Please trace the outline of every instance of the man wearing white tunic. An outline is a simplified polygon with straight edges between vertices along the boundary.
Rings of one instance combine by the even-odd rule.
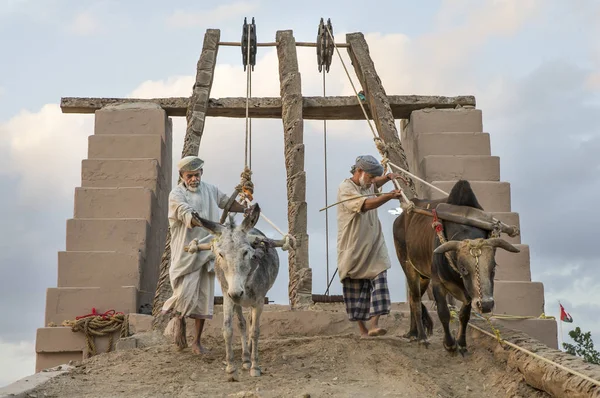
[[[343,296],[349,321],[357,321],[361,337],[385,335],[386,330],[378,327],[379,316],[388,314],[391,305],[387,282],[387,271],[391,266],[381,226],[376,209],[390,200],[401,198],[401,190],[396,190],[377,196],[361,196],[375,193],[375,188],[379,188],[400,175],[393,173],[382,176],[384,168],[372,155],[358,156],[355,164],[350,170],[352,177],[344,180],[339,186],[337,200],[341,201],[359,196],[358,198],[341,203],[337,209],[338,234],[337,239],[338,269],[340,280],[343,286]],[[370,330],[366,325],[365,321],[371,319]]]
[[[181,183],[170,192],[168,214],[171,236],[171,263],[169,273],[173,294],[165,303],[162,310],[163,314],[172,311],[178,314],[178,319],[189,317],[195,319],[195,337],[192,347],[192,351],[197,354],[209,352],[201,344],[201,336],[205,320],[212,319],[213,313],[215,276],[214,269],[214,257],[211,251],[203,251],[195,253],[185,252],[184,247],[194,239],[198,239],[202,243],[209,242],[212,238],[209,232],[200,226],[193,217],[193,212],[207,220],[218,222],[220,217],[219,209],[223,209],[230,198],[223,193],[214,185],[201,181],[203,170],[204,161],[195,156],[188,156],[178,161],[178,166]],[[230,211],[235,212],[241,212],[245,210],[243,206],[234,201]]]

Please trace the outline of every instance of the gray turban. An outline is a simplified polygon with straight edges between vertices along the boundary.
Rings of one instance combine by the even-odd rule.
[[[367,173],[374,176],[380,176],[384,173],[384,169],[380,162],[374,157],[370,155],[357,156],[355,165],[352,168],[352,174],[357,168],[361,169]]]

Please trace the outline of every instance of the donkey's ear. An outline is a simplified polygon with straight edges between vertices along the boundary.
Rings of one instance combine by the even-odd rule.
[[[225,228],[224,226],[218,223],[199,217],[197,213],[194,212],[192,216],[193,216],[193,223],[198,226],[206,229],[216,236],[221,235]]]
[[[255,226],[258,221],[260,217],[260,206],[256,203],[250,207],[246,216],[241,224],[240,229],[246,233],[251,230]]]

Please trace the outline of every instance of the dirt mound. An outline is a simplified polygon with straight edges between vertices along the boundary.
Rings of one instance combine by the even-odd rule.
[[[416,344],[392,335],[362,340],[353,334],[303,337],[265,338],[260,343],[260,361],[263,371],[263,377],[253,378],[241,368],[241,347],[237,344],[235,356],[240,366],[240,382],[227,382],[224,361],[225,355],[222,338],[208,336],[207,345],[213,352],[204,356],[194,356],[189,349],[180,351],[150,333],[138,336],[138,349],[103,354],[84,361],[69,373],[58,377],[36,390],[37,396],[54,397],[74,396],[81,397],[163,397],[167,396],[188,397],[321,397],[325,396],[348,397],[487,397],[544,397],[549,396],[525,385],[520,374],[495,361],[492,353],[488,348],[472,345],[466,357],[448,355],[443,349],[441,342],[442,330],[436,327],[429,349],[421,348]]]

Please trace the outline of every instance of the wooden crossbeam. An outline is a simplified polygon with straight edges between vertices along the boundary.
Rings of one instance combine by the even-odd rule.
[[[61,102],[61,109],[63,113],[78,113],[87,114],[92,113],[108,105],[138,102],[149,102],[156,103],[164,109],[169,117],[185,117],[190,97],[155,98],[149,99],[125,98],[96,98],[62,97]],[[309,120],[364,120],[364,115],[355,96],[330,96],[328,97],[302,97],[303,118]],[[394,119],[408,119],[412,111],[429,108],[444,109],[451,109],[460,106],[476,106],[475,96],[458,96],[450,97],[440,96],[392,95],[387,97]],[[206,116],[213,117],[245,118],[246,104],[246,98],[209,98]],[[282,118],[282,99],[277,97],[264,97],[262,98],[250,98],[249,103],[249,116],[253,118]],[[371,118],[369,103],[363,102],[369,116]]]
[[[296,42],[295,45],[297,47],[317,47],[317,42]],[[277,46],[277,42],[265,42],[263,43],[257,43],[256,46],[259,47],[273,47]],[[235,46],[240,47],[242,43],[238,42],[219,42],[219,46]],[[340,48],[344,47],[348,47],[348,43],[336,43],[336,46]]]

